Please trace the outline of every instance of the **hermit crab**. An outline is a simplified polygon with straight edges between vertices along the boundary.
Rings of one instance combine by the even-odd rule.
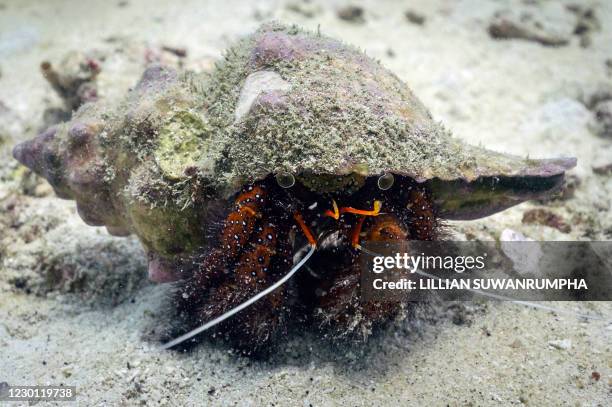
[[[168,345],[176,344],[217,323],[215,330],[241,347],[254,350],[270,342],[291,323],[318,327],[335,337],[362,336],[399,313],[403,304],[360,301],[358,257],[362,241],[439,240],[442,220],[481,218],[527,200],[551,194],[561,186],[565,172],[576,164],[573,158],[534,160],[501,154],[462,143],[442,127],[399,78],[357,49],[321,35],[274,23],[267,24],[229,49],[210,74],[180,73],[164,66],[151,66],[122,102],[108,107],[103,99],[81,106],[69,122],[54,126],[33,139],[15,146],[13,157],[47,179],[59,197],[76,200],[78,212],[86,223],[105,227],[113,235],[137,234],[148,253],[150,279],[159,282],[175,281],[176,334],[190,332]]]

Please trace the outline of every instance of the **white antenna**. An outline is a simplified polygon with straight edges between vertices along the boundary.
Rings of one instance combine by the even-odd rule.
[[[165,350],[173,347],[211,328],[227,319],[246,308],[278,288],[286,282],[306,263],[316,250],[316,245],[310,245],[310,249],[308,253],[283,277],[269,287],[255,295],[246,301],[216,318],[198,327],[163,345],[161,348]]]

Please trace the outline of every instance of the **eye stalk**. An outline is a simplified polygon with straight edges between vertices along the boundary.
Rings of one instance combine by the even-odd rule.
[[[379,188],[380,189],[384,191],[389,189],[393,186],[394,182],[394,175],[391,173],[385,173],[378,178],[377,184]]]
[[[295,178],[292,174],[284,172],[281,172],[276,175],[276,179],[279,186],[286,189],[291,187],[294,186],[295,182]]]

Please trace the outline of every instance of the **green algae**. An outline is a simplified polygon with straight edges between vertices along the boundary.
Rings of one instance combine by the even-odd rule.
[[[174,180],[180,179],[185,177],[185,171],[191,167],[196,167],[201,157],[206,154],[206,146],[211,134],[211,130],[203,120],[194,114],[187,111],[179,111],[174,115],[163,125],[159,131],[157,146],[154,155],[157,163],[165,176]]]
[[[140,238],[147,250],[166,256],[172,256],[184,253],[189,253],[202,244],[204,236],[201,229],[201,222],[198,222],[197,216],[192,209],[182,211],[175,207],[152,207],[145,205],[132,205],[128,208],[133,230]]]

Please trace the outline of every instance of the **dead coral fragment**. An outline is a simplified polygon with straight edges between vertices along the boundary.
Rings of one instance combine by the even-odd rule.
[[[497,39],[521,39],[540,43],[545,46],[557,47],[569,44],[572,36],[578,36],[582,47],[588,47],[591,42],[591,33],[600,30],[601,26],[593,8],[580,5],[569,5],[565,7],[557,3],[538,4],[533,7],[523,9],[519,7],[508,10],[499,11],[494,14],[493,19],[488,28],[491,37]],[[540,8],[547,8],[546,17],[538,12]]]
[[[568,35],[556,31],[551,27],[547,26],[543,23],[535,18],[532,14],[527,12],[517,15],[508,11],[495,13],[493,20],[488,27],[488,31],[492,38],[499,39],[520,39],[537,42],[543,45],[556,47],[566,45],[570,42]]]
[[[56,68],[48,61],[41,63],[41,70],[44,77],[63,100],[67,109],[71,111],[75,110],[83,104],[97,99],[97,88],[95,82],[97,76],[101,70],[101,63],[98,58],[74,51],[67,54],[62,60]]]

